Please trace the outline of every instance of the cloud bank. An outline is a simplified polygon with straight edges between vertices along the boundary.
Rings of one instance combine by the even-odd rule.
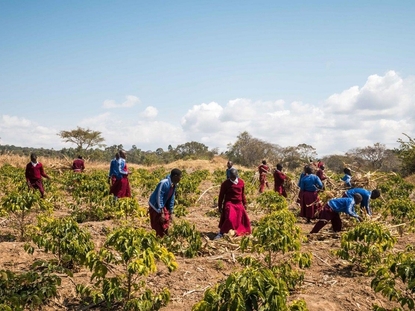
[[[234,143],[241,132],[247,131],[254,137],[285,147],[305,143],[313,146],[319,155],[342,154],[353,148],[368,146],[378,142],[385,144],[387,148],[397,147],[397,138],[403,138],[402,132],[414,137],[415,121],[415,77],[402,77],[394,71],[389,71],[382,75],[370,75],[363,86],[353,86],[331,96],[319,103],[309,103],[297,101],[287,102],[283,99],[265,101],[243,98],[232,99],[225,103],[210,102],[194,105],[175,123],[157,120],[158,112],[162,107],[148,106],[139,113],[120,116],[113,110],[85,119],[73,124],[73,128],[79,126],[101,131],[107,145],[115,145],[122,144],[127,148],[134,145],[143,150],[155,150],[160,147],[166,150],[168,145],[176,146],[189,141],[198,141],[210,147],[225,151],[229,143]],[[58,130],[44,127],[28,119],[29,116],[20,116],[0,115],[0,143],[21,146],[53,148],[71,147],[62,143],[56,134]],[[123,103],[119,104],[111,100],[105,101],[102,107],[106,109],[131,107],[141,102],[138,97],[129,95]]]

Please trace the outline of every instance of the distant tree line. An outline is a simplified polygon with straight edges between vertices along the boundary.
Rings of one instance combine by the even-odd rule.
[[[128,155],[128,162],[137,164],[148,165],[166,164],[177,160],[200,159],[210,160],[215,156],[219,155],[241,166],[255,168],[264,158],[273,166],[280,162],[286,169],[293,170],[303,166],[311,161],[316,161],[318,156],[315,148],[305,143],[294,146],[283,147],[254,137],[245,131],[238,135],[235,143],[228,145],[226,151],[219,153],[217,148],[210,149],[202,143],[193,141],[178,145],[174,147],[169,145],[166,150],[160,147],[153,151],[143,151],[134,144],[130,150],[126,150]],[[341,173],[345,165],[364,171],[392,171],[407,175],[415,173],[415,140],[403,133],[408,140],[398,139],[400,147],[396,149],[386,149],[384,144],[376,143],[372,146],[351,149],[343,155],[331,155],[320,158],[330,170]],[[0,154],[11,153],[27,157],[32,151],[43,157],[74,158],[80,155],[87,159],[99,161],[110,161],[118,150],[125,149],[122,145],[106,146],[100,132],[78,127],[77,129],[69,131],[62,131],[58,133],[64,142],[75,144],[77,148],[64,148],[59,150],[39,148],[19,147],[12,145],[0,145]]]

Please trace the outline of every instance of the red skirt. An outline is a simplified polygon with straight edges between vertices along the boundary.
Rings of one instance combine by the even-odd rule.
[[[232,228],[238,236],[242,235],[251,234],[251,227],[249,218],[247,214],[243,205],[241,204],[237,204],[230,202],[226,202],[222,211],[219,226],[221,234],[228,233]]]
[[[300,191],[300,203],[301,207],[300,216],[309,219],[315,219],[315,213],[321,208],[321,204],[318,196],[318,192]]]
[[[165,206],[160,214],[156,211],[150,206],[149,207],[149,211],[151,227],[156,231],[156,235],[160,237],[162,237],[168,233],[168,231],[170,224],[170,215],[166,207],[165,209]],[[164,222],[161,218],[161,213],[162,213],[164,213]]]
[[[115,197],[120,198],[127,197],[131,197],[131,192],[128,177],[123,177],[123,178],[115,180],[111,186],[110,189],[110,194],[113,194]]]

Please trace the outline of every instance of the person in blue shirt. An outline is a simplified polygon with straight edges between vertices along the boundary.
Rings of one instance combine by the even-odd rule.
[[[182,173],[179,169],[175,168],[170,173],[168,176],[160,181],[151,195],[149,201],[149,211],[151,227],[155,230],[157,236],[162,237],[167,234],[171,223],[172,222],[176,188],[182,177]]]
[[[362,197],[362,200],[360,204],[361,208],[364,208],[366,212],[369,216],[372,216],[372,212],[370,206],[370,202],[371,198],[372,200],[376,199],[380,197],[380,190],[376,189],[370,191],[363,188],[353,188],[348,190],[344,193],[343,197],[348,197],[352,198],[353,197],[355,193],[359,193]]]
[[[317,233],[330,221],[331,221],[333,232],[340,232],[342,228],[342,222],[340,216],[341,212],[345,213],[352,217],[356,218],[359,222],[363,219],[356,213],[354,208],[355,204],[360,204],[362,200],[362,196],[358,193],[354,193],[353,198],[348,197],[344,198],[338,198],[332,199],[327,202],[319,213],[319,220],[312,229],[310,233]]]
[[[108,177],[108,182],[110,185],[111,186],[115,183],[117,175],[118,175],[119,167],[119,161],[120,157],[118,151],[115,155],[115,157],[111,160],[110,165],[110,167]]]
[[[345,182],[344,183],[344,184],[346,188],[351,188],[352,186],[351,182],[352,176],[351,170],[348,168],[344,168],[343,172],[344,172],[345,175],[340,179]]]
[[[321,207],[319,198],[318,193],[323,187],[321,180],[315,175],[312,166],[306,166],[304,170],[304,176],[300,178],[299,182],[300,192],[300,204],[301,208],[300,213],[300,217],[303,217],[307,219],[307,223],[311,223],[311,219],[315,219],[315,214],[317,210]]]

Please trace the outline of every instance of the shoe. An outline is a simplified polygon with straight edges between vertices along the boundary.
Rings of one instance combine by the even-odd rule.
[[[223,234],[219,233],[214,237],[214,241],[215,240],[219,239],[223,237]]]

